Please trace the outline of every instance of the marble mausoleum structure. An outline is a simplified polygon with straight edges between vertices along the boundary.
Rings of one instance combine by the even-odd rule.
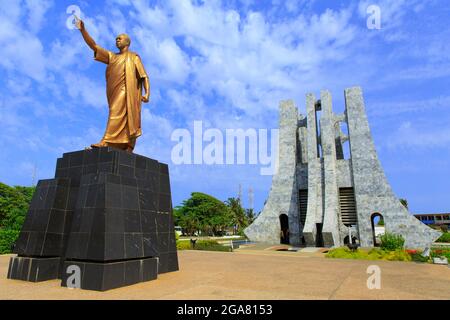
[[[341,114],[335,114],[332,109],[331,93],[323,90],[318,101],[313,94],[306,95],[306,116],[299,114],[297,108],[291,100],[280,102],[279,135],[279,168],[273,178],[270,194],[260,215],[244,232],[253,241],[272,243],[289,243],[296,246],[302,245],[324,247],[341,246],[349,242],[357,242],[364,247],[370,247],[376,245],[375,227],[378,219],[383,219],[386,232],[401,234],[405,239],[405,247],[422,248],[428,246],[439,237],[440,233],[430,228],[411,215],[394,194],[386,178],[377,155],[366,115],[362,91],[360,87],[345,89],[345,111]],[[344,152],[344,144],[348,144],[348,153]]]

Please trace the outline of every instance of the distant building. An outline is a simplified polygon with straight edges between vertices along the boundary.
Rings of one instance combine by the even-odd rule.
[[[444,225],[450,226],[450,213],[434,213],[432,214],[415,214],[414,216],[419,220],[425,224],[430,225],[441,225],[446,224]]]

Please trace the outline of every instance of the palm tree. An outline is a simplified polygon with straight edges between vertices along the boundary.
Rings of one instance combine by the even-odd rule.
[[[248,224],[248,221],[246,213],[244,209],[242,208],[241,203],[239,198],[227,198],[229,199],[225,202],[228,207],[229,207],[233,214],[233,216],[234,224],[238,232],[242,231]]]
[[[254,210],[250,208],[251,209],[246,209],[245,212],[246,210],[247,221],[249,226],[255,219],[255,215]]]

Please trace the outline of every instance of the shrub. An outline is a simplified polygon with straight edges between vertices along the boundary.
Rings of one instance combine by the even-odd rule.
[[[190,241],[177,241],[177,249],[180,250],[192,250],[190,249],[198,250],[219,251],[231,251],[231,248],[220,244],[217,241],[213,240],[198,240],[196,243],[194,248],[193,249]]]
[[[431,251],[431,252],[430,256],[434,258],[435,257],[445,257],[450,260],[450,248],[440,247],[438,248],[433,248]]]
[[[205,247],[214,246],[220,244],[215,240],[198,240],[196,243],[195,247],[200,246]]]
[[[410,249],[406,249],[408,250],[404,250],[410,255],[412,261],[419,262],[429,262],[430,258],[426,256],[422,256],[422,251],[418,250]]]
[[[16,241],[18,237],[20,232],[19,230],[7,229],[0,229],[0,254],[4,254],[11,253],[11,247]]]
[[[354,252],[349,249],[346,247],[342,247],[338,248],[329,250],[327,254],[325,256],[328,258],[340,258],[349,259],[354,258],[354,257],[359,250],[358,250]]]
[[[197,250],[217,251],[222,251],[227,252],[231,251],[231,248],[229,247],[218,244],[213,245],[209,244],[204,244],[201,242],[194,248]]]
[[[380,237],[381,243],[381,248],[388,251],[394,251],[399,249],[403,249],[405,241],[403,237],[400,235],[395,234],[386,232],[385,234]]]
[[[441,227],[442,232],[447,233],[448,231],[448,226],[444,224],[442,224]]]
[[[353,251],[346,247],[342,247],[334,249],[333,249],[329,251],[326,255],[327,258],[331,258],[354,259],[373,260],[377,260],[381,259],[382,255],[382,251],[378,249],[373,249],[368,252],[364,250],[358,249],[354,251]]]
[[[410,254],[411,256],[412,261],[419,262],[427,262],[429,261],[429,257],[425,257],[421,255],[422,254],[417,252],[415,253]]]
[[[346,247],[342,247],[330,250],[326,255],[327,258],[335,258],[352,259],[375,260],[403,261],[411,261],[412,259],[409,253],[404,250],[400,249],[388,251],[378,248],[374,248],[368,251],[361,249],[355,250],[357,251],[352,251]]]
[[[382,260],[384,255],[385,255],[385,251],[382,250],[378,248],[373,248],[368,252],[368,256],[369,260]]]
[[[448,232],[444,233],[436,240],[436,242],[449,243],[450,243],[450,233]]]
[[[411,255],[406,252],[406,251],[402,249],[399,249],[395,250],[387,251],[383,258],[383,260],[396,261],[410,261],[412,260]]]
[[[191,246],[190,241],[179,241],[179,240],[175,243],[177,243],[177,249],[180,250],[186,250],[191,249]]]
[[[186,250],[191,249],[191,245],[189,241],[183,241],[177,240],[179,241],[176,241],[177,246],[177,250]]]

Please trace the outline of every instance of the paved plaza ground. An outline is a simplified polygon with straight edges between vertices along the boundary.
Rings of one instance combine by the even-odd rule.
[[[179,251],[180,271],[159,275],[158,280],[103,292],[90,291],[62,288],[59,281],[55,280],[38,283],[33,283],[6,279],[10,254],[0,256],[0,299],[178,299],[446,299],[450,299],[450,268],[446,266],[408,262],[373,261],[334,259],[325,259],[323,253],[305,250],[298,252],[282,252],[260,247],[241,248],[233,253],[200,251]],[[381,269],[381,289],[368,290],[367,285],[367,266],[377,264]]]

